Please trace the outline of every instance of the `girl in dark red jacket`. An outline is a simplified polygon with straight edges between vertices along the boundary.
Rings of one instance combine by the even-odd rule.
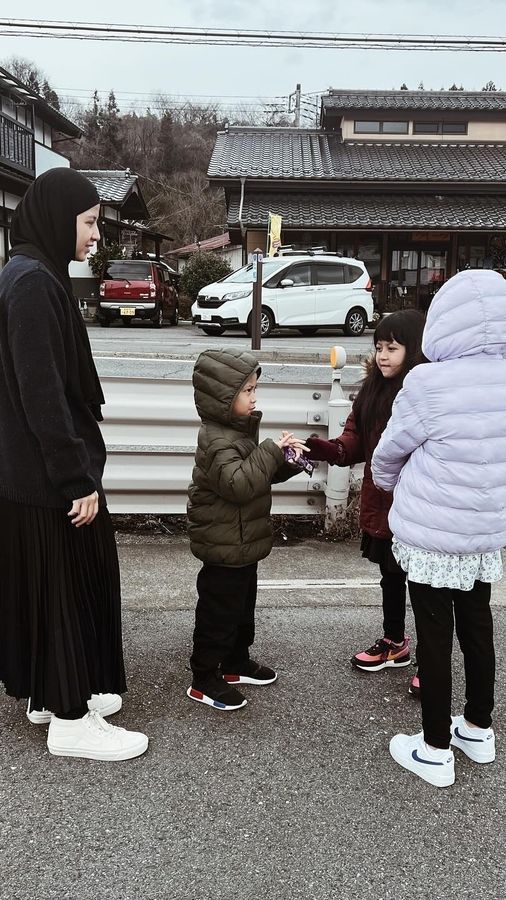
[[[376,488],[371,477],[371,458],[390,416],[393,403],[406,375],[413,366],[422,361],[421,346],[424,317],[416,310],[404,310],[386,316],[379,324],[374,333],[375,354],[368,364],[364,381],[340,437],[329,441],[311,437],[306,441],[311,459],[327,461],[330,465],[348,466],[366,462],[361,493],[360,524],[363,533],[361,544],[362,555],[380,566],[383,610],[383,636],[368,649],[355,654],[351,661],[355,667],[368,672],[376,672],[388,667],[401,667],[410,665],[410,639],[405,635],[406,575],[394,559],[391,548],[392,536],[388,524],[388,516],[393,496]],[[419,680],[415,675],[410,684],[410,693],[419,694]]]

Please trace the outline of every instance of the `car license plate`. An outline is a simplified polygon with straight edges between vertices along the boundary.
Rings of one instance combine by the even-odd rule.
[[[212,321],[212,314],[203,312],[202,314],[201,312],[201,321],[209,322]]]
[[[120,308],[120,315],[123,316],[135,316],[136,309],[129,307],[125,307],[127,308]]]

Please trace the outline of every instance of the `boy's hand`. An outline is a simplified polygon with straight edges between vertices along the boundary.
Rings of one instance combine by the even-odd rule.
[[[283,431],[281,436],[275,443],[282,449],[288,446],[292,447],[295,453],[295,459],[298,459],[301,454],[309,449],[301,439],[295,437],[293,433]]]

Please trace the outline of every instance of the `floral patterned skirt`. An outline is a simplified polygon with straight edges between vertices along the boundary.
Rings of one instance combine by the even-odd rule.
[[[429,585],[435,588],[447,588],[468,591],[472,590],[475,582],[493,583],[501,580],[503,576],[503,569],[501,551],[498,550],[482,554],[448,555],[411,547],[393,539],[392,552],[399,565],[407,573],[408,581]]]

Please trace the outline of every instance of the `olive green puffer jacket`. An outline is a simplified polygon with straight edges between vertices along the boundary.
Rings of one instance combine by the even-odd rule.
[[[192,481],[189,487],[188,526],[192,553],[204,563],[236,567],[252,564],[268,555],[272,547],[272,529],[270,517],[272,483],[286,480],[300,470],[285,462],[282,450],[269,438],[257,443],[261,413],[255,410],[252,415],[232,418],[232,407],[236,397],[250,376],[261,371],[255,357],[249,352],[221,350],[209,350],[200,354],[195,365],[193,379],[196,406],[202,422],[199,432]]]

